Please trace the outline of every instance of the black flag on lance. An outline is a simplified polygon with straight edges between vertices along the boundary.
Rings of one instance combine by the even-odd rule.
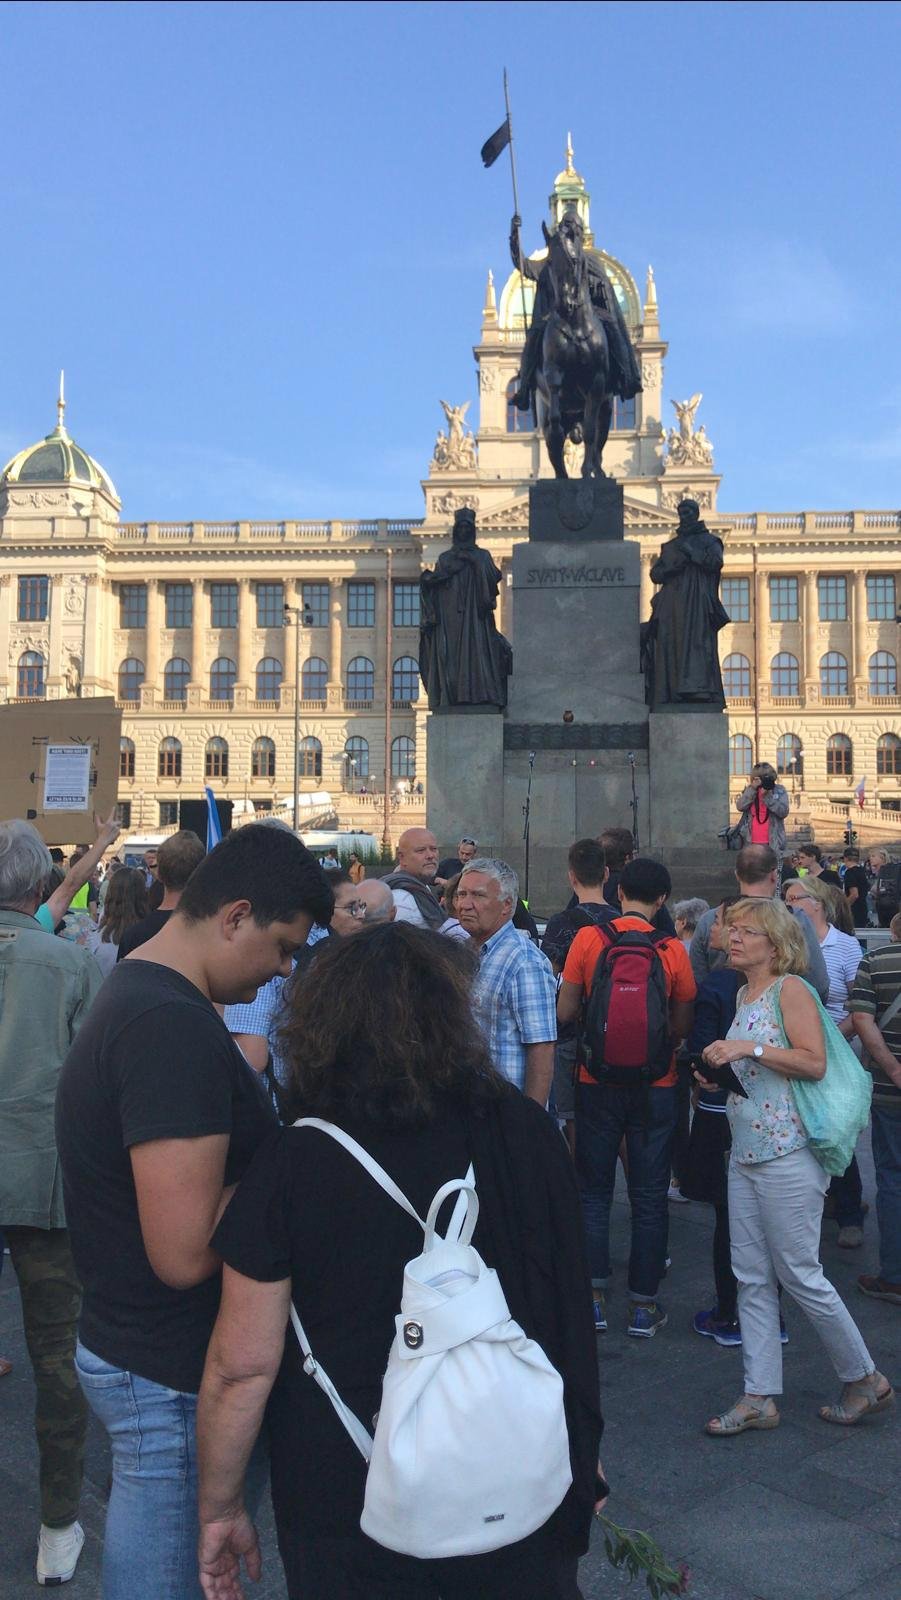
[[[481,149],[481,157],[485,167],[489,168],[498,158],[510,142],[511,138],[510,120],[508,115],[503,123],[490,137],[483,145]]]

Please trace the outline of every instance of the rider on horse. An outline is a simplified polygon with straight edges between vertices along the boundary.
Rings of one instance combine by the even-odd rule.
[[[584,230],[582,220],[576,211],[568,210],[559,223],[558,232],[573,259],[583,254],[587,270],[590,296],[596,315],[604,324],[611,356],[610,392],[624,399],[634,397],[642,388],[639,368],[615,292],[596,252],[584,250]],[[521,268],[524,277],[537,282],[534,308],[523,353],[514,403],[520,411],[533,409],[537,371],[541,358],[543,332],[546,320],[553,308],[553,296],[548,261],[538,265],[520,254],[519,231],[522,219],[513,216],[510,243],[514,267]]]

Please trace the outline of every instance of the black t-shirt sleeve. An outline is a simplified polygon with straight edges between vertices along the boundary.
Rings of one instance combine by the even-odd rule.
[[[214,1011],[206,1012],[202,1005],[164,1004],[143,1013],[121,1030],[112,1046],[123,1147],[161,1139],[190,1138],[232,1132],[231,1066],[233,1045]]]
[[[225,1211],[211,1241],[212,1247],[231,1268],[258,1282],[277,1282],[291,1276],[290,1169],[286,1140],[279,1130],[261,1145]]]

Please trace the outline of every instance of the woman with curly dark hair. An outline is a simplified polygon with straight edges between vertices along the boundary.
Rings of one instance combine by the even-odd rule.
[[[256,1534],[242,1504],[242,1479],[255,1436],[267,1410],[276,1523],[290,1600],[503,1600],[576,1600],[578,1556],[587,1549],[601,1426],[591,1302],[572,1165],[551,1119],[496,1074],[473,1016],[466,951],[452,940],[396,922],[332,942],[293,993],[281,1043],[293,1071],[294,1112],[335,1123],[379,1163],[423,1216],[440,1185],[473,1169],[480,1208],[474,1244],[499,1277],[512,1315],[562,1375],[574,1483],[551,1518],[530,1537],[487,1554],[425,1561],[391,1552],[360,1532],[366,1465],[321,1391],[304,1372],[299,1344],[286,1328],[292,1297],[320,1363],[351,1410],[368,1423],[381,1405],[381,1386],[400,1304],[404,1265],[423,1248],[420,1228],[345,1149],[317,1128],[285,1128],[260,1151],[219,1225],[212,1243],[225,1262],[222,1304],[207,1360],[200,1400],[200,1577],[209,1600],[238,1600],[241,1557],[252,1577],[260,1570]]]

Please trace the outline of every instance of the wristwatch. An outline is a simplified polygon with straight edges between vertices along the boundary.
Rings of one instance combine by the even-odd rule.
[[[764,1052],[764,1046],[758,1043],[754,1047],[752,1053],[755,1059],[761,1059]]]

